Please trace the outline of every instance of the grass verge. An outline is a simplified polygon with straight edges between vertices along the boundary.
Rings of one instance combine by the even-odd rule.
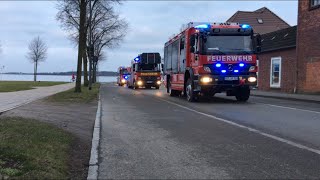
[[[72,135],[51,125],[34,120],[17,117],[11,118],[8,117],[0,119],[0,175],[16,179],[16,178],[21,179],[59,179],[68,177],[68,166],[69,152],[73,138]]]
[[[98,83],[96,83],[92,85],[92,89],[88,91],[88,87],[82,87],[82,92],[80,93],[76,93],[75,94],[74,89],[72,89],[62,92],[56,94],[47,98],[48,101],[53,102],[74,102],[87,103],[97,99],[99,91],[100,84]]]
[[[35,87],[50,86],[62,84],[67,83],[65,82],[52,82],[42,81],[38,82],[28,81],[0,81],[0,92],[9,92],[25,90],[29,90],[34,88]]]

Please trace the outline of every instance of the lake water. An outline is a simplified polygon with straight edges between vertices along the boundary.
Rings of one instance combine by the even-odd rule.
[[[0,74],[0,81],[33,81],[33,75],[25,75],[7,74]],[[71,76],[50,75],[38,75],[37,78],[38,81],[52,81],[67,82],[71,82]],[[97,79],[98,82],[115,82],[117,77],[115,76],[98,76]]]

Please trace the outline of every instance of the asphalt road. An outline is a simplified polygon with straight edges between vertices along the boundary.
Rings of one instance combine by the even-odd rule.
[[[209,101],[203,100],[196,103],[189,103],[183,98],[178,98],[169,97],[163,89],[157,90],[133,90],[111,84],[104,84],[101,89],[102,111],[102,122],[99,165],[99,179],[112,178],[143,178],[148,179],[171,178],[220,178],[231,178],[235,179],[242,178],[292,178],[296,179],[307,178],[320,178],[320,104],[268,98],[253,97],[246,103],[238,103],[232,98],[219,95]]]

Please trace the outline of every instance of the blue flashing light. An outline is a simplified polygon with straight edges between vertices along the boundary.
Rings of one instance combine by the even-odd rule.
[[[242,23],[241,28],[246,29],[251,28],[251,26],[247,24],[243,24]]]
[[[220,68],[221,66],[220,62],[219,64],[218,62],[215,66],[215,67]]]
[[[127,74],[126,76],[125,74],[124,79],[126,79],[127,81],[128,77]]]
[[[137,56],[134,60],[135,62],[139,62],[140,60],[139,56],[138,58]]]
[[[196,29],[206,29],[210,28],[210,25],[208,24],[203,24],[195,26]]]
[[[221,70],[222,73],[226,73],[226,70]]]
[[[234,70],[235,73],[238,73],[240,71],[238,70]]]
[[[240,67],[244,67],[244,63],[240,63],[239,65]]]

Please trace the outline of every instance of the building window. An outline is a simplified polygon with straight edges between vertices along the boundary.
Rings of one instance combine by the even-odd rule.
[[[320,6],[320,0],[310,0],[310,4],[311,8]]]
[[[270,77],[270,87],[275,88],[280,88],[281,86],[281,57],[273,57],[275,58],[271,58],[271,62]]]
[[[260,18],[257,19],[257,20],[259,24],[263,24],[263,20]]]

